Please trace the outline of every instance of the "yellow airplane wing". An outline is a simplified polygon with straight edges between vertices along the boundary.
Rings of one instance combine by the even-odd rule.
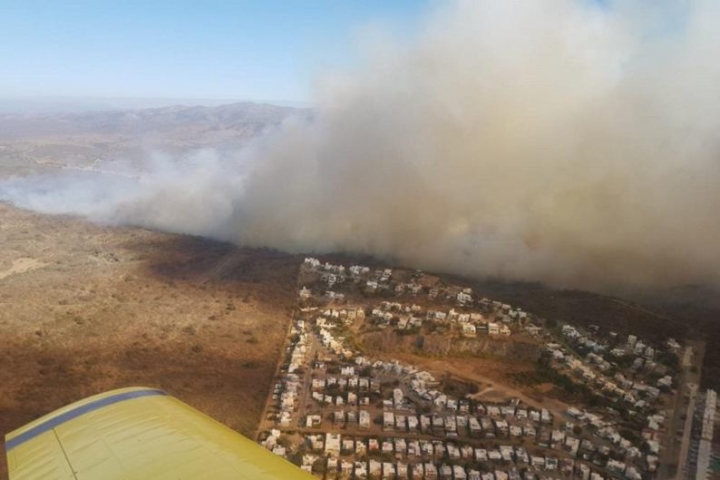
[[[311,475],[202,413],[159,390],[146,388],[127,388],[100,394],[67,406],[6,435],[6,446],[10,480],[192,480],[201,479],[224,480],[314,479]]]

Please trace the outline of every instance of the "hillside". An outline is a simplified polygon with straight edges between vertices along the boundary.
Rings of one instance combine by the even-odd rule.
[[[260,250],[240,249],[228,244],[131,228],[107,228],[70,218],[40,216],[0,204],[0,339],[0,433],[5,433],[68,403],[109,389],[137,385],[161,388],[236,429],[250,435],[257,424],[279,356],[294,299],[297,260],[291,256]]]
[[[100,161],[106,163],[119,162],[126,166],[159,153],[177,155],[211,148],[218,155],[234,153],[251,139],[276,126],[291,115],[308,116],[308,110],[253,103],[239,103],[214,107],[194,106],[176,106],[150,109],[76,113],[28,114],[0,114],[0,176],[51,173],[60,168],[86,168]]]

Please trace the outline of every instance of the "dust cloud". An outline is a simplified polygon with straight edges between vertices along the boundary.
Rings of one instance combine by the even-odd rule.
[[[506,279],[540,281],[560,286],[720,284],[720,10],[720,3],[710,0],[605,2],[573,0],[521,0],[510,2],[471,0],[439,4],[410,42],[370,28],[362,37],[360,66],[354,71],[328,74],[319,81],[313,119],[291,119],[228,162],[204,158],[177,168],[172,162],[137,180],[113,180],[111,189],[101,180],[88,181],[43,179],[43,188],[34,177],[0,185],[0,196],[19,205],[54,213],[78,213],[103,222],[138,225],[209,236],[251,246],[267,246],[295,252],[351,252],[375,255],[419,268]],[[89,211],[76,203],[76,197],[91,198]]]

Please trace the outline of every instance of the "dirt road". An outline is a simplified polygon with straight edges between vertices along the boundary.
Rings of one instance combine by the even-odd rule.
[[[385,360],[396,359],[406,363],[415,365],[422,369],[428,370],[439,378],[442,374],[447,373],[458,378],[484,385],[485,390],[491,388],[495,393],[499,393],[508,399],[517,398],[526,404],[535,408],[548,410],[556,416],[562,417],[569,406],[555,399],[545,398],[538,400],[531,397],[527,394],[500,381],[496,377],[483,373],[483,367],[493,368],[494,363],[484,361],[480,359],[433,359],[406,354],[384,355]]]

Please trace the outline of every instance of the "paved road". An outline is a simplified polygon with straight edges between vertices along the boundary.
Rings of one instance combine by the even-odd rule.
[[[660,455],[660,465],[658,471],[658,480],[670,480],[675,479],[680,480],[684,478],[684,469],[690,447],[692,420],[702,364],[705,347],[704,342],[688,342],[684,350],[680,355],[682,371],[678,388],[673,402],[671,406],[672,410],[669,421],[666,426],[666,435]],[[676,439],[678,430],[683,434],[680,440]],[[677,465],[677,470],[671,470],[671,465]],[[685,395],[689,395],[689,402],[685,400]],[[681,420],[684,413],[685,421]],[[696,371],[691,371],[694,366]]]
[[[684,480],[687,476],[687,459],[690,446],[693,415],[695,407],[698,386],[695,384],[691,384],[687,386],[690,390],[690,398],[687,407],[682,440],[678,465],[677,473],[674,478],[677,480]]]
[[[671,477],[670,465],[678,461],[680,441],[677,437],[676,433],[683,424],[680,418],[685,409],[683,408],[685,395],[688,391],[688,372],[691,365],[690,361],[692,349],[692,345],[687,345],[680,354],[681,364],[681,372],[677,390],[670,406],[670,413],[666,429],[666,435],[662,450],[659,456],[658,480],[666,480]]]

